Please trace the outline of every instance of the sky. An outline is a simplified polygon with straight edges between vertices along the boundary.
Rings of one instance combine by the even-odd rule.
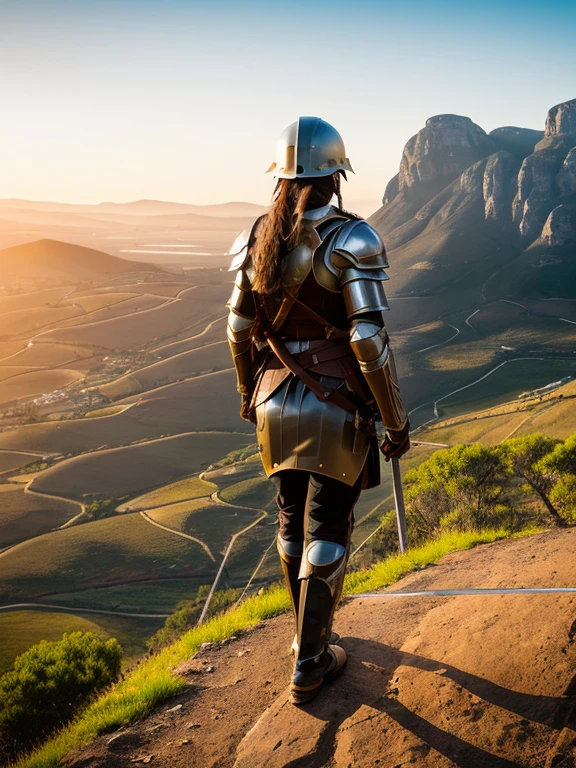
[[[274,183],[265,171],[273,160],[276,136],[300,115],[317,115],[332,123],[342,134],[355,173],[344,190],[344,201],[380,201],[387,181],[397,172],[404,144],[433,114],[454,113],[468,116],[487,131],[508,124],[543,130],[547,109],[576,96],[576,3],[554,0],[546,3],[485,0],[481,2],[367,0],[296,2],[210,0],[0,0],[0,196],[66,202],[126,201],[145,198],[207,204],[236,200],[267,203]]]

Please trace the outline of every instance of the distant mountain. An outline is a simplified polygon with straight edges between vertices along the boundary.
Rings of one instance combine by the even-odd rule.
[[[45,201],[31,201],[20,199],[0,199],[0,208],[7,208],[58,213],[91,214],[126,214],[134,216],[158,216],[178,214],[194,214],[207,217],[227,218],[234,217],[246,217],[255,218],[265,211],[265,207],[256,204],[243,202],[233,202],[211,205],[197,205],[151,200],[142,200],[124,203],[105,202],[93,205],[87,204],[80,204],[60,203]]]
[[[394,273],[394,292],[403,295],[446,295],[454,305],[470,306],[479,298],[494,296],[576,297],[576,103],[575,99],[553,107],[549,112],[544,131],[512,127],[499,128],[488,134],[466,116],[441,115],[430,118],[423,129],[409,140],[404,149],[399,172],[387,185],[382,207],[369,219],[385,239]]]
[[[185,228],[190,230],[224,231],[239,232],[255,220],[252,216],[237,217],[211,216],[185,212],[181,213],[145,214],[137,215],[128,211],[105,212],[101,210],[77,212],[66,210],[58,211],[40,210],[32,208],[18,208],[0,203],[0,219],[12,223],[13,227],[20,225],[30,226],[45,234],[51,234],[54,228],[109,230],[113,227],[123,226],[142,229],[151,228]]]
[[[142,271],[151,272],[160,271],[152,264],[130,261],[96,250],[53,240],[45,239],[0,250],[0,284],[20,281],[30,283],[36,282],[91,281],[128,272]]]

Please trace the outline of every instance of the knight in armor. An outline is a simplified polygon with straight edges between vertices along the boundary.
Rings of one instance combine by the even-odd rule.
[[[331,641],[332,620],[342,589],[350,543],[354,507],[362,490],[380,483],[379,446],[386,460],[403,455],[409,448],[409,423],[400,392],[383,314],[389,309],[383,285],[388,265],[384,246],[378,233],[364,220],[343,210],[339,180],[352,170],[339,132],[318,117],[301,117],[284,131],[277,142],[276,161],[269,170],[278,178],[270,210],[234,242],[230,271],[236,271],[235,286],[229,304],[228,337],[236,370],[242,418],[254,422],[263,468],[276,487],[279,512],[278,550],[295,617],[296,631],[293,647],[295,661],[290,700],[300,706],[314,697],[322,685],[342,672],[347,658],[343,648]],[[380,447],[374,422],[382,420],[387,431]]]

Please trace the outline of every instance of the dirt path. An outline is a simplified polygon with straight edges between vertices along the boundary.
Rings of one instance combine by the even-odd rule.
[[[335,626],[350,657],[347,671],[306,708],[298,709],[286,703],[291,664],[289,651],[293,630],[289,615],[268,621],[231,642],[205,648],[189,665],[186,690],[144,720],[112,736],[102,737],[72,757],[66,765],[85,768],[128,768],[139,761],[163,768],[390,768],[417,765],[426,768],[569,768],[576,758],[576,595],[541,594],[347,600],[337,615]],[[576,587],[576,528],[502,542],[447,556],[438,565],[407,576],[389,591],[414,591],[455,588]]]
[[[457,332],[444,341],[427,347],[419,350],[416,350],[414,354],[418,354],[438,348],[443,346],[447,344],[457,337],[460,333],[460,330],[455,326],[451,324],[446,322],[445,324],[452,329]]]
[[[198,338],[208,333],[211,328],[218,322],[226,318],[228,316],[224,315],[212,320],[205,326],[203,330],[197,333],[174,342],[151,348],[153,352],[156,352],[164,350],[176,345],[180,344],[185,341],[190,341],[194,339]],[[204,320],[208,318],[204,318]]]

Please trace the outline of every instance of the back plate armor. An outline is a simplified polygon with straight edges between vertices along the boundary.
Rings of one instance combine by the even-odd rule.
[[[238,388],[245,398],[251,396],[257,419],[257,435],[263,466],[268,475],[287,468],[302,469],[326,475],[352,485],[364,471],[363,487],[370,487],[379,483],[378,448],[370,406],[381,413],[388,428],[398,428],[406,419],[390,357],[382,313],[389,309],[384,290],[388,263],[380,236],[365,222],[329,205],[306,213],[300,243],[283,258],[283,292],[278,298],[263,297],[252,290],[254,274],[250,253],[257,247],[259,219],[252,228],[237,239],[231,251],[233,258],[230,270],[237,270],[235,286],[229,305],[228,336],[238,377]],[[330,402],[320,401],[313,392],[277,359],[265,342],[252,339],[257,319],[264,317],[268,328],[295,359],[328,390],[344,394],[357,408],[356,415]]]

